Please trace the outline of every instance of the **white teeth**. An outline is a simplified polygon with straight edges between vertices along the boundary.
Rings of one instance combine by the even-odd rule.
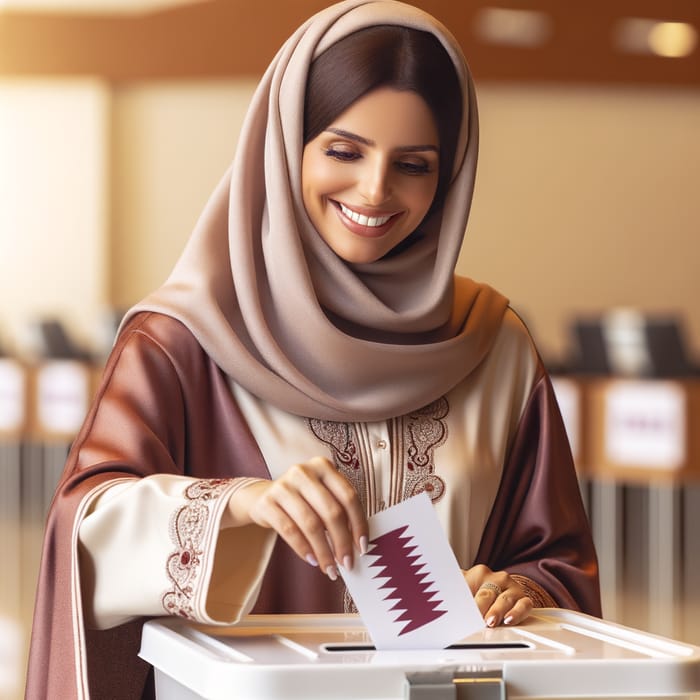
[[[340,202],[340,207],[345,216],[346,216],[356,223],[363,226],[370,227],[378,227],[384,225],[391,217],[391,215],[376,217],[368,217],[358,213],[350,209]]]

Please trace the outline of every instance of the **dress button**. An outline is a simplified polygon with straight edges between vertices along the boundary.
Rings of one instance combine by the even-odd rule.
[[[387,445],[387,442],[384,440],[382,439],[377,442],[377,447],[380,449],[386,449]]]

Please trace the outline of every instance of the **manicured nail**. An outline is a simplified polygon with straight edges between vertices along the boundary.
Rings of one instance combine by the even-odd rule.
[[[513,616],[507,616],[504,620],[504,625],[510,625],[513,621]]]
[[[497,616],[493,615],[486,619],[486,625],[489,627],[494,627],[496,623],[496,617]]]
[[[343,560],[343,564],[344,568],[348,571],[352,569],[352,558],[348,555],[346,555]]]
[[[331,581],[335,581],[337,579],[338,575],[337,569],[332,565],[329,565],[326,569],[326,573],[327,575]]]
[[[311,554],[306,555],[306,561],[312,566],[317,567],[320,565],[319,564],[315,557]]]
[[[369,548],[368,543],[368,539],[365,535],[361,536],[359,544],[360,544],[360,551],[361,555],[363,555],[367,553]]]

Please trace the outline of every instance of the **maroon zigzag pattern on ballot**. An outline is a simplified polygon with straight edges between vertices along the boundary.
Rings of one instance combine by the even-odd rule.
[[[443,600],[432,600],[438,593],[429,589],[435,587],[434,581],[430,580],[427,572],[420,573],[426,564],[420,562],[420,554],[411,554],[418,546],[412,543],[413,537],[405,534],[408,529],[407,525],[386,533],[370,541],[373,546],[367,555],[379,557],[369,567],[381,569],[372,579],[387,579],[378,589],[389,591],[383,600],[396,600],[390,611],[404,611],[394,621],[407,623],[399,633],[399,636],[420,628],[446,614],[447,610],[436,610],[442,604]]]

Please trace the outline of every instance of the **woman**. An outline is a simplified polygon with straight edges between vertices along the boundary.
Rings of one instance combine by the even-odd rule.
[[[166,285],[128,313],[107,366],[101,387],[71,454],[50,515],[36,612],[27,697],[149,697],[148,669],[135,658],[143,617],[174,613],[206,623],[234,623],[248,612],[327,612],[353,609],[336,570],[338,562],[350,567],[367,545],[367,516],[420,491],[428,492],[488,625],[520,623],[535,606],[563,606],[600,614],[596,561],[563,427],[548,378],[525,328],[496,291],[454,274],[474,185],[478,129],[473,87],[462,55],[452,36],[430,16],[405,4],[383,0],[347,0],[312,17],[281,48],[253,98],[234,162],[207,205],[189,243]]]

